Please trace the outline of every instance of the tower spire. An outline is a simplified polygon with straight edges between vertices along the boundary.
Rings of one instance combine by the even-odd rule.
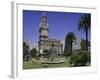
[[[41,21],[39,30],[40,36],[40,40],[47,40],[48,38],[48,30],[47,17],[45,12],[43,12]]]
[[[43,16],[46,16],[46,12],[43,12]]]

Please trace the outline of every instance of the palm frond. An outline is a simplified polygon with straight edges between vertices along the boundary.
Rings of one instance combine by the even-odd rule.
[[[84,32],[87,28],[90,29],[91,24],[90,26],[91,23],[90,18],[90,14],[85,14],[84,16],[83,14],[78,22],[78,30],[83,30]]]

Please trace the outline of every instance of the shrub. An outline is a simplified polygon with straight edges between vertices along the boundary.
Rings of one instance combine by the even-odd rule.
[[[30,53],[33,58],[35,58],[37,53],[37,52],[36,48],[34,48],[30,50]]]
[[[70,64],[72,64],[74,66],[84,66],[88,64],[90,64],[91,61],[90,52],[86,51],[81,51],[77,53],[71,55],[70,60]]]

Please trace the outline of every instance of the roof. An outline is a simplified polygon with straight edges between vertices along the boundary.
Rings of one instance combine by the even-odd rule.
[[[56,39],[50,39],[52,38],[48,39],[49,41],[60,42],[60,40]]]

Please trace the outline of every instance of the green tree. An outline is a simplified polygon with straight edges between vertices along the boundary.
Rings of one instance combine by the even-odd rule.
[[[86,51],[83,51],[76,53],[72,55],[71,54],[70,60],[70,64],[72,64],[74,66],[86,66],[87,64],[90,65],[91,59],[90,52]]]
[[[43,55],[48,58],[49,58],[49,50],[46,49],[42,51],[46,54]]]
[[[37,51],[36,48],[32,48],[34,49],[31,49],[30,53],[32,57],[34,57],[35,59]]]
[[[90,29],[91,25],[90,17],[91,19],[90,14],[84,14],[86,15],[82,15],[79,21],[78,26],[78,30],[83,30],[85,32],[86,38],[86,50],[88,50],[88,30]]]
[[[82,50],[86,50],[86,40],[82,40],[81,43],[81,48]],[[90,42],[88,40],[88,46],[90,46]]]
[[[29,45],[25,42],[23,42],[23,59],[28,61],[30,56],[30,49]]]
[[[69,32],[66,36],[65,41],[65,46],[64,53],[67,54],[65,53],[69,54],[67,53],[72,54],[72,44],[75,39],[75,36],[73,32]]]

